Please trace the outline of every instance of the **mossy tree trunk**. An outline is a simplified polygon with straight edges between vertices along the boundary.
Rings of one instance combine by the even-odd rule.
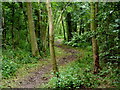
[[[52,65],[53,63],[53,69],[55,76],[57,73],[57,78],[58,76],[58,69],[55,55],[54,44],[54,31],[53,24],[52,11],[51,7],[50,0],[47,0],[46,5],[47,5],[48,15],[49,29],[49,40],[50,52],[51,58],[53,62]]]
[[[39,52],[36,38],[35,31],[34,23],[32,13],[32,3],[30,2],[28,2],[26,3],[27,7],[27,12],[28,20],[28,24],[30,36],[31,45],[32,53],[33,56],[39,56]]]
[[[93,52],[94,66],[94,74],[97,74],[100,68],[99,63],[99,59],[98,46],[96,38],[96,36],[93,36],[92,39],[92,46]],[[90,3],[91,7],[91,29],[94,33],[96,31],[97,27],[96,22],[95,24],[96,17],[96,13],[97,13],[95,9],[95,3],[92,2]]]

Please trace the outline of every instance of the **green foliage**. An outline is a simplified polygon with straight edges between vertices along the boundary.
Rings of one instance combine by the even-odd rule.
[[[86,65],[85,61],[86,62],[87,59],[89,62],[90,58],[89,60],[87,56],[86,58],[81,61],[82,60],[79,60],[70,64],[70,65],[63,68],[61,68],[60,74],[60,78],[57,79],[56,77],[53,77],[48,84],[48,88],[50,85],[50,88],[58,88],[56,87],[65,88],[82,88],[89,87],[93,87],[93,85],[97,82],[91,78],[93,77],[92,73],[88,73],[86,72],[91,72],[91,70],[90,66]],[[87,66],[86,67],[86,68],[84,67]],[[84,68],[86,69],[82,69]],[[57,83],[54,83],[55,82]]]
[[[86,52],[86,57],[84,57],[84,58],[73,62],[64,67],[61,67],[60,70],[60,75],[59,75],[60,77],[58,78],[54,77],[50,79],[49,83],[46,85],[45,86],[45,87],[54,88],[60,87],[61,88],[84,88],[91,87],[95,87],[97,86],[97,82],[95,77],[92,73],[91,70],[92,72],[92,58],[90,58],[91,56],[91,52]]]
[[[14,75],[17,70],[25,64],[30,64],[37,63],[37,61],[40,60],[36,57],[32,57],[31,49],[30,36],[29,32],[27,26],[28,28],[28,22],[26,10],[26,4],[21,2],[22,3],[15,2],[17,3],[11,2],[4,2],[2,3],[3,11],[3,20],[4,18],[3,27],[4,31],[3,32],[3,57],[2,72],[3,78],[9,78]],[[42,34],[42,30],[38,29],[37,23],[38,24],[40,24],[43,30],[47,28],[45,28],[44,27],[48,26],[47,25],[47,12],[45,7],[45,3],[43,3],[39,5],[38,3],[33,3],[33,15],[35,26],[36,33]],[[43,46],[41,45],[43,41],[39,39],[41,39],[41,35],[40,35],[36,38],[38,38],[38,43],[40,42],[39,46],[40,54],[41,56],[45,56],[49,54],[48,49],[43,51]],[[41,16],[39,17],[42,18],[42,21],[38,23],[38,16],[37,14],[40,9],[39,10],[40,6],[43,12]],[[47,39],[46,42],[47,44]]]
[[[22,65],[30,63],[32,64],[37,63],[38,59],[39,58],[33,57],[32,57],[31,53],[27,51],[19,49],[14,50],[14,51],[10,49],[6,50],[4,50],[3,53],[2,68],[2,72],[3,78],[10,78],[10,77],[15,75],[15,71],[16,72],[18,68],[22,67]]]
[[[78,25],[78,32],[74,33],[73,33],[71,41],[67,42],[65,42],[65,44],[70,45],[76,47],[85,47],[91,45],[91,39],[94,35],[95,36],[98,42],[100,58],[100,60],[105,60],[107,62],[109,61],[114,62],[118,62],[119,64],[118,58],[119,60],[119,53],[120,53],[118,49],[120,45],[119,44],[119,35],[120,31],[119,30],[120,24],[119,13],[120,13],[118,9],[120,2],[118,3],[113,3],[115,4],[110,3],[102,4],[104,3],[99,3],[99,10],[96,18],[98,26],[97,25],[97,30],[95,32],[91,31],[90,30],[90,24],[91,20],[89,19],[90,11],[89,11],[90,9],[88,3],[71,3],[69,7],[73,7],[72,14],[72,20],[70,21],[80,23],[80,25]],[[74,30],[71,31],[74,32]],[[69,11],[68,9],[67,12]],[[79,13],[78,11],[79,9]],[[73,5],[75,6],[72,6]]]
[[[101,83],[105,83],[106,84],[110,83],[113,87],[119,87],[120,80],[119,76],[120,70],[119,71],[118,64],[117,63],[113,64],[111,62],[107,62],[109,63],[106,63],[106,65],[103,65],[104,67],[100,72],[98,75],[100,80],[101,80],[103,81],[98,81]],[[117,67],[116,68],[116,66],[117,66]],[[102,80],[102,79],[103,79],[104,80]]]
[[[91,39],[92,35],[92,33],[90,32],[86,32],[80,35],[77,33],[73,33],[73,38],[70,40],[72,41],[66,42],[63,43],[74,47],[85,47],[91,44],[89,43],[91,42],[87,42]]]
[[[73,88],[71,89],[80,88],[99,88],[97,87],[104,88],[115,87],[119,87],[119,76],[118,74],[120,71],[118,68],[119,67],[116,67],[110,63],[105,64],[103,63],[102,62],[103,69],[98,73],[100,74],[93,74],[93,68],[92,57],[92,53],[88,51],[89,52],[85,52],[85,57],[83,57],[83,58],[76,61],[72,62],[66,66],[63,67],[63,66],[59,68],[60,73],[59,78],[55,77],[53,77],[49,80],[48,84],[44,85],[45,88]]]
[[[118,77],[120,71],[119,70],[117,66],[118,66],[119,60],[119,55],[120,51],[118,51],[119,45],[118,41],[119,43],[120,25],[120,21],[119,14],[120,12],[119,7],[120,2],[110,3],[99,3],[99,11],[96,18],[98,26],[96,32],[94,32],[90,31],[90,12],[89,3],[80,3],[60,2],[62,3],[57,2],[53,2],[52,4],[53,16],[54,20],[53,20],[55,28],[54,29],[56,34],[55,39],[63,39],[63,30],[62,32],[63,27],[61,21],[62,19],[64,23],[65,33],[66,35],[67,33],[66,17],[67,13],[71,13],[71,20],[70,20],[72,24],[71,32],[75,32],[77,33],[73,33],[71,41],[67,42],[64,42],[65,44],[77,47],[87,48],[88,49],[85,53],[85,57],[79,60],[72,63],[65,67],[60,69],[60,78],[53,77],[48,84],[48,87],[54,88],[58,87],[65,88],[65,87],[69,88],[83,88],[90,87],[88,88],[97,87],[118,87],[120,82]],[[3,32],[3,51],[2,72],[3,78],[9,78],[12,76],[14,76],[16,71],[25,64],[30,64],[37,63],[38,59],[39,58],[33,57],[32,58],[31,52],[29,35],[27,27],[28,22],[27,19],[25,3],[21,3],[5,2],[7,3],[2,3],[4,24],[3,28],[5,32]],[[47,12],[45,7],[45,3],[40,3],[40,5],[37,3],[33,3],[33,18],[34,18],[36,34],[39,45],[40,54],[41,56],[45,56],[49,51],[43,49],[42,41],[40,37],[41,37],[43,33],[42,30],[47,30],[48,26],[47,17]],[[93,75],[92,72],[92,62],[93,62],[91,53],[92,53],[91,37],[95,36],[98,42],[99,50],[100,61],[106,60],[104,61],[109,62],[104,65],[101,65],[103,68],[98,75]],[[37,14],[40,9],[40,21],[38,24],[38,14]],[[13,42],[14,42],[15,48],[16,49],[12,50],[13,46]],[[37,24],[41,26],[38,28]],[[13,32],[12,30],[13,27]],[[112,62],[114,63],[109,63]]]
[[[61,39],[63,39],[65,37],[61,35],[56,35],[55,38],[56,40]]]
[[[18,67],[17,63],[14,62],[10,59],[6,57],[5,56],[2,62],[2,74],[3,78],[10,78],[10,76],[13,76]]]

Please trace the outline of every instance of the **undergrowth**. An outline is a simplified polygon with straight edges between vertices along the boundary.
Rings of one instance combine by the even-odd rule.
[[[13,51],[14,50],[8,49],[6,50],[4,50],[3,53],[2,68],[2,78],[5,78],[3,79],[7,78],[6,79],[12,77],[10,76],[14,76],[16,71],[17,71],[17,69],[21,67],[25,64],[33,63],[31,64],[33,64],[38,62],[38,58],[34,57],[32,57],[31,53],[22,49],[17,49]]]
[[[102,63],[100,64],[104,67],[103,68],[99,73],[100,74],[93,74],[93,65],[92,61],[93,63],[92,55],[90,47],[89,46],[89,50],[85,51],[85,56],[82,58],[78,60],[72,62],[63,67],[60,67],[59,69],[60,73],[59,78],[53,77],[49,80],[48,84],[43,85],[44,88],[73,88],[71,89],[80,88],[108,88],[119,87],[119,71],[118,67],[114,67],[113,64],[109,63]]]
[[[43,65],[46,66],[46,65],[51,63],[50,57],[48,54],[48,56],[41,59],[35,58],[37,57],[32,57],[30,52],[22,50],[17,49],[19,50],[14,50],[14,52],[10,50],[9,52],[8,50],[3,52],[3,58],[2,62],[6,64],[3,64],[2,69],[3,69],[2,72],[3,76],[2,74],[3,77],[1,78],[3,78],[1,83],[3,83],[0,86],[0,88],[15,88],[19,87],[19,82],[22,82],[19,80],[24,80],[24,77],[26,77],[30,75],[31,73],[29,72],[34,72],[42,67]],[[61,56],[66,54],[67,53],[63,53],[65,52],[60,48],[55,47],[56,55],[57,57],[55,58],[60,58],[57,56],[60,56],[61,54]]]

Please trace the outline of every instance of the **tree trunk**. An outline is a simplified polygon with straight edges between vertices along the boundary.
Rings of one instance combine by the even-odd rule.
[[[80,31],[82,35],[84,33],[84,29],[83,24],[84,22],[82,18],[81,20],[81,25],[82,25],[80,30],[82,31]]]
[[[2,25],[2,2],[0,2],[0,70],[1,68],[0,73],[0,81],[2,81],[2,70],[1,72],[2,68],[2,61],[3,63],[2,56],[3,56],[2,53],[2,30],[3,32]],[[1,85],[3,83],[1,82],[0,82]]]
[[[2,57],[2,3],[0,1],[0,57]],[[0,64],[2,64],[1,61],[2,63],[2,58],[0,58]],[[1,73],[0,74],[0,78],[1,76],[2,77]],[[0,66],[0,68],[1,68],[1,67]],[[1,81],[1,78],[0,79]]]
[[[52,11],[51,7],[50,0],[47,0],[46,5],[47,5],[48,15],[49,29],[49,38],[50,52],[51,58],[53,62],[53,69],[55,76],[56,74],[58,78],[58,69],[56,61],[55,53],[54,46],[54,31],[53,24]]]
[[[47,46],[47,26],[48,25],[44,24],[45,23],[47,23],[47,21],[48,21],[46,16],[42,17],[41,16],[41,20],[43,23],[42,22],[40,26],[41,28],[41,32],[40,30],[41,36],[42,43],[41,41],[42,46],[42,50],[44,53],[45,54],[46,54]],[[46,8],[42,9],[41,10],[41,14],[47,13],[47,12]]]
[[[65,30],[63,18],[62,16],[62,24],[64,37],[64,40],[66,40]]]
[[[39,52],[36,38],[35,31],[34,23],[32,15],[32,3],[30,2],[25,3],[27,4],[27,12],[28,20],[28,24],[30,36],[31,45],[32,53],[33,56],[39,56]]]
[[[3,37],[2,41],[3,39],[3,48],[7,49],[6,48],[6,28],[5,24],[6,26],[5,19],[5,11],[3,7],[2,11],[3,11],[2,15],[3,19],[2,17],[2,23],[3,33],[2,37]]]
[[[99,57],[98,48],[97,41],[95,36],[93,36],[92,39],[92,44],[93,52],[94,66],[94,73],[97,74],[100,68],[99,63]],[[91,29],[94,33],[96,31],[95,18],[95,14],[96,16],[95,12],[96,14],[95,9],[95,5],[92,1],[91,4],[91,21],[92,19],[91,24]]]
[[[71,22],[72,24],[71,19],[71,13],[68,13],[66,18],[67,20],[67,41],[70,41],[72,37],[72,26]]]
[[[14,4],[16,3],[12,2],[12,27],[11,31],[12,39],[12,45],[13,49],[15,49],[15,45],[14,36],[14,17],[15,11]]]

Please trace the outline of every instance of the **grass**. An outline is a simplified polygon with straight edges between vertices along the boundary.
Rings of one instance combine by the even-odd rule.
[[[16,74],[12,77],[7,79],[3,79],[2,82],[2,87],[7,88],[9,87],[14,88],[18,86],[20,81],[26,77],[28,77],[30,74],[31,76],[30,72],[34,72],[35,71],[39,68],[44,65],[45,65],[49,64],[47,63],[51,61],[50,60],[46,61],[38,61],[38,62],[34,64],[28,63],[30,64],[21,65],[23,66],[18,69],[17,70],[15,73]]]
[[[114,65],[110,63],[106,63],[106,64],[103,62],[101,62],[101,65],[103,69],[101,70],[99,74],[93,74],[93,64],[92,53],[92,49],[91,47],[87,47],[87,49],[84,49],[84,56],[83,56],[79,59],[69,63],[67,65],[63,66],[62,66],[59,68],[60,76],[59,78],[53,77],[50,79],[48,83],[41,86],[39,87],[46,88],[73,88],[71,89],[80,88],[119,88],[120,81],[119,77],[119,73],[120,71],[118,67],[114,67]]]
[[[38,60],[34,63],[33,61],[33,63],[21,64],[20,63],[21,66],[20,67],[16,69],[16,71],[13,76],[9,77],[11,78],[2,79],[2,86],[0,86],[2,88],[14,88],[17,87],[15,88],[19,87],[19,82],[23,79],[25,79],[25,77],[29,77],[31,74],[29,73],[34,72],[37,70],[41,68],[41,66],[45,65],[43,66],[50,64],[51,63],[50,56],[49,56],[47,57],[42,60],[43,59]],[[55,47],[56,57],[59,58],[64,55],[65,55],[64,51],[60,48]],[[6,56],[10,57],[12,56],[8,55],[10,53],[6,54]],[[4,54],[5,56],[5,53]]]
[[[120,71],[118,67],[114,67],[117,66],[110,63],[105,63],[101,61],[101,63],[100,63],[103,69],[101,70],[99,74],[95,75],[93,73],[93,66],[92,51],[92,47],[90,47],[90,46],[83,49],[79,48],[72,47],[68,46],[70,48],[72,48],[80,51],[81,52],[77,54],[80,58],[65,65],[59,67],[60,74],[59,83],[58,80],[56,77],[53,77],[52,72],[45,75],[45,77],[49,77],[51,74],[51,78],[48,83],[49,84],[46,84],[38,87],[43,88],[55,88],[59,87],[64,88],[115,88],[113,87],[119,88],[120,81],[119,77],[119,73]],[[22,65],[15,73],[13,77],[11,77],[8,79],[3,79],[2,81],[2,85],[4,85],[0,87],[4,88],[8,88],[10,87],[14,88],[19,86],[19,84],[20,80],[24,79],[24,78],[29,76],[30,74],[31,76],[30,72],[35,72],[36,70],[41,68],[41,66],[46,65],[47,65],[50,63],[51,63],[50,57],[49,56],[44,59],[46,60],[38,60],[38,61],[33,63],[23,64]],[[71,53],[66,53],[60,48],[55,47],[56,54],[56,58],[58,58],[58,59],[70,54]]]

